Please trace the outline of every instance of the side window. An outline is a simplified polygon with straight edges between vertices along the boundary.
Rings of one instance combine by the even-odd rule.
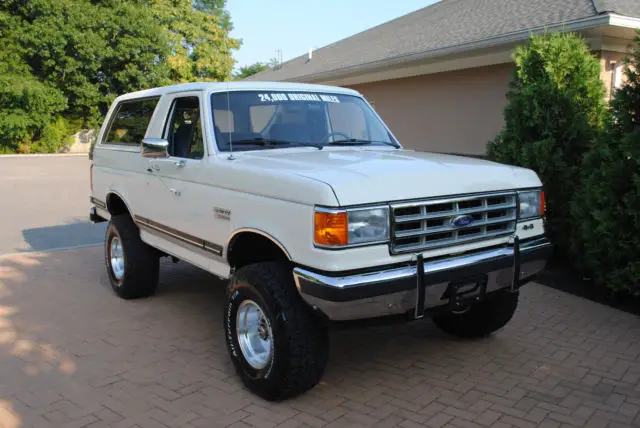
[[[112,117],[109,131],[104,142],[106,144],[127,144],[136,145],[140,144],[146,133],[147,128],[156,107],[159,97],[149,98],[122,102],[118,106]]]
[[[169,125],[166,137],[169,142],[169,152],[171,156],[194,159],[201,159],[204,155],[204,141],[202,131],[200,109],[200,102],[198,97],[182,97],[174,100],[170,115]]]

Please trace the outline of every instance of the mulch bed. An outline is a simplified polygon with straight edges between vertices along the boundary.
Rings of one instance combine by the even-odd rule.
[[[602,304],[639,316],[640,316],[640,297],[635,297],[628,295],[617,294],[601,286],[595,284],[588,279],[584,279],[577,273],[566,267],[567,263],[557,257],[552,257],[549,261],[546,269],[540,273],[535,282]]]

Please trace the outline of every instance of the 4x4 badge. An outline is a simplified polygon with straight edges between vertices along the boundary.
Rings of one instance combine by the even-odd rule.
[[[218,207],[214,207],[214,212],[216,217],[224,219],[229,219],[231,215],[231,210],[226,209]]]

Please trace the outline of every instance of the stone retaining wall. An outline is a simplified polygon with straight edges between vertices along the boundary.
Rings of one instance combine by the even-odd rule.
[[[74,134],[74,144],[62,151],[73,153],[89,153],[91,146],[95,141],[97,136],[97,131],[92,129],[90,130],[82,130]]]

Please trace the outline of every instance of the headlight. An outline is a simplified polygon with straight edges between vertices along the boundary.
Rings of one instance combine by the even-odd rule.
[[[537,191],[529,191],[519,192],[518,196],[519,200],[519,219],[524,219],[543,216],[546,210],[544,192],[536,190]]]
[[[389,212],[387,207],[377,207],[375,208],[363,208],[340,210],[336,210],[317,208],[314,214],[314,241],[316,245],[326,247],[341,247],[389,241]]]

